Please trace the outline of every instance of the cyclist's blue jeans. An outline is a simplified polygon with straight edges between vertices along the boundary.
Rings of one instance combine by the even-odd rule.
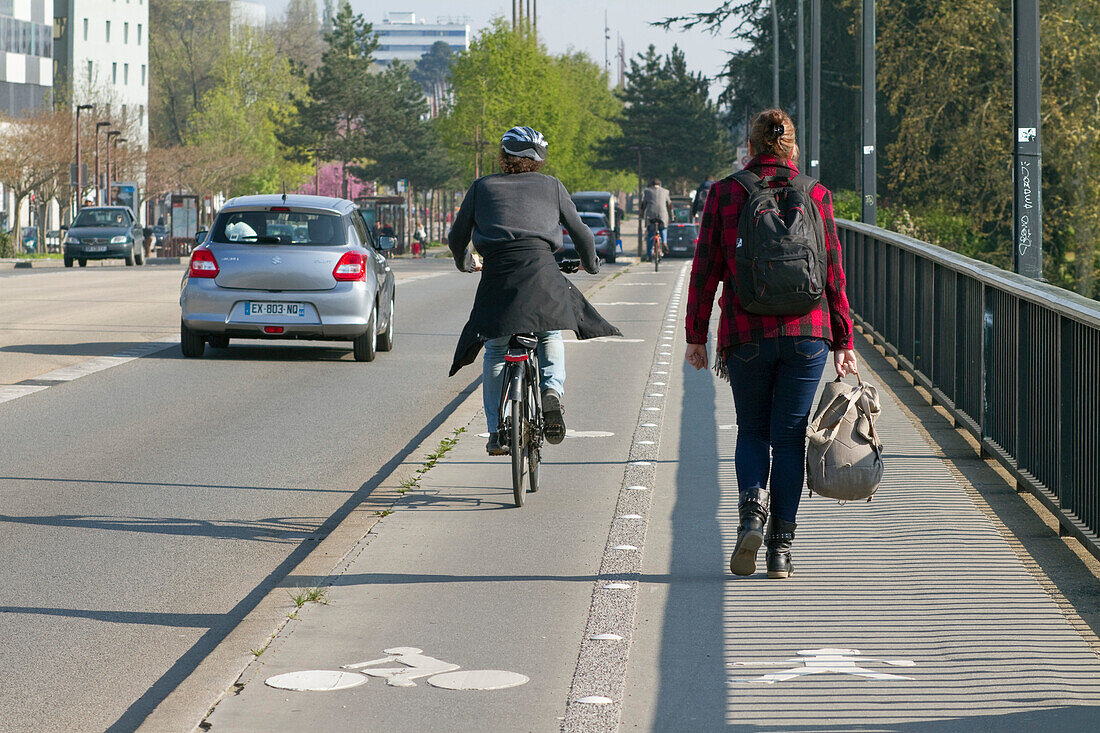
[[[825,339],[808,337],[778,337],[743,344],[727,352],[727,366],[735,404],[737,427],[735,454],[735,470],[739,491],[767,487],[770,478],[772,516],[785,521],[795,522],[805,475],[805,452],[808,417],[830,349]]]
[[[503,370],[510,337],[502,337],[488,340],[484,343],[483,380],[482,386],[484,410],[486,417],[488,430],[491,434],[498,429],[500,400],[503,384]],[[552,389],[563,395],[566,375],[564,346],[560,330],[538,332],[538,347],[537,352],[540,370],[540,390]]]

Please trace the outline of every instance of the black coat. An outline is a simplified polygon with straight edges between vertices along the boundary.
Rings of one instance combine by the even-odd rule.
[[[560,270],[548,244],[542,240],[520,240],[488,252],[484,261],[481,279],[469,319],[461,334],[450,371],[452,376],[462,367],[474,361],[486,340],[521,333],[555,330],[571,330],[581,339],[605,336],[622,336],[620,330],[606,321]]]

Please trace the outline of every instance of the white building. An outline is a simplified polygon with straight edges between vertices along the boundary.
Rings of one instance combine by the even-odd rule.
[[[58,84],[64,84],[73,104],[93,103],[104,106],[96,111],[109,115],[119,128],[124,124],[128,145],[146,148],[148,143],[149,35],[149,0],[55,0],[54,12],[57,35],[55,42],[55,74]]]
[[[53,73],[52,65],[54,0],[0,0],[0,113],[11,116],[16,116],[25,112],[50,108],[52,103]]]
[[[468,18],[437,18],[436,23],[429,23],[422,19],[418,20],[414,12],[390,12],[382,22],[374,25],[373,29],[378,36],[379,45],[374,54],[375,60],[385,65],[397,59],[407,64],[415,62],[438,41],[445,41],[455,52],[469,50],[470,28]]]
[[[242,25],[260,29],[264,28],[266,24],[266,8],[263,4],[249,0],[230,0],[231,28]]]

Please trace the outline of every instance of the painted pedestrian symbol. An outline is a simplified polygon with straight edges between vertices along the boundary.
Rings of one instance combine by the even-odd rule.
[[[728,665],[748,667],[777,665],[784,666],[795,665],[782,671],[770,673],[754,679],[731,679],[730,682],[755,682],[771,684],[809,675],[828,673],[845,674],[873,680],[910,680],[914,678],[870,670],[858,665],[866,663],[881,663],[893,666],[906,667],[915,666],[916,662],[909,660],[894,660],[863,658],[859,650],[849,649],[824,648],[820,649],[797,651],[799,657],[773,662],[735,662]]]
[[[356,687],[365,683],[372,677],[385,679],[389,687],[416,687],[416,679],[426,678],[427,684],[439,688],[454,690],[484,690],[503,689],[524,684],[530,679],[522,674],[501,670],[460,670],[460,665],[448,662],[423,654],[423,650],[415,647],[393,647],[383,650],[385,657],[342,666],[343,671],[329,670],[306,670],[276,675],[265,680],[265,684],[273,688],[297,691],[329,691]],[[402,666],[379,667],[394,662]]]

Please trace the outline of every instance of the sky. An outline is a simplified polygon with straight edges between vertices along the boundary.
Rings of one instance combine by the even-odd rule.
[[[713,77],[721,71],[732,45],[729,39],[700,30],[684,31],[667,31],[647,25],[671,15],[711,10],[721,4],[719,0],[703,0],[699,2],[670,2],[666,0],[539,0],[537,4],[539,37],[551,53],[562,53],[570,49],[585,51],[600,65],[604,63],[604,14],[606,10],[611,39],[606,43],[612,80],[617,79],[618,67],[615,58],[618,36],[622,36],[628,61],[653,43],[659,53],[667,54],[676,43],[684,51],[689,69]],[[511,19],[511,0],[467,0],[466,4],[451,0],[351,0],[352,9],[370,22],[379,23],[389,11],[415,12],[418,18],[433,22],[440,17],[468,16],[473,36],[496,14]],[[260,0],[268,9],[268,19],[281,17],[287,0]],[[724,85],[712,83],[712,94],[716,97]],[[323,0],[317,0],[318,7],[323,7]]]

